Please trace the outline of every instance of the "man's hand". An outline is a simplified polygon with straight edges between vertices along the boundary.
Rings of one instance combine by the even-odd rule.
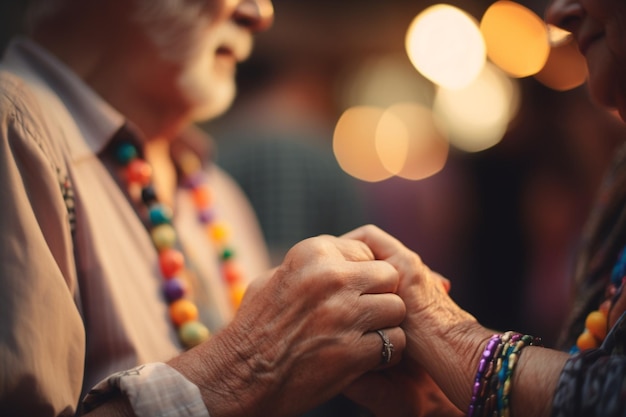
[[[399,362],[406,341],[404,332],[398,327],[405,317],[405,304],[396,293],[399,283],[398,271],[387,262],[377,260],[364,242],[327,236],[321,236],[303,241],[291,249],[280,266],[252,283],[233,322],[209,341],[174,359],[169,363],[199,386],[212,417],[235,416],[289,416],[304,412],[339,393],[358,377],[370,370],[382,368],[383,339],[374,331],[383,329],[394,348],[389,367]]]

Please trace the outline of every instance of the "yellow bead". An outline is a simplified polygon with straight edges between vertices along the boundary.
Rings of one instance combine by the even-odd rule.
[[[229,235],[229,231],[227,227],[222,223],[215,223],[208,226],[208,230],[211,238],[215,243],[222,244],[227,240]]]
[[[231,302],[234,308],[237,309],[240,305],[244,296],[246,290],[246,286],[242,284],[239,283],[234,285],[230,288],[230,292]]]
[[[193,347],[209,339],[210,335],[208,328],[201,323],[197,321],[189,321],[181,326],[179,330],[179,336],[183,344],[188,348]]]
[[[595,338],[589,331],[585,330],[578,338],[576,344],[581,351],[597,348],[599,345],[598,341]]]
[[[164,249],[173,247],[176,240],[176,233],[174,229],[171,225],[167,224],[163,224],[153,228],[151,234],[153,242],[156,248],[160,251]]]
[[[589,332],[595,336],[598,340],[602,340],[606,337],[607,331],[607,318],[602,312],[598,311],[592,311],[587,317],[585,322],[585,326]]]
[[[185,323],[191,321],[197,320],[198,316],[198,310],[194,303],[186,299],[180,299],[170,304],[170,315],[172,320],[176,326],[180,326]]]

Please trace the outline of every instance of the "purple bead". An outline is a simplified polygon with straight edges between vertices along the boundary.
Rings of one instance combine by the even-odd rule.
[[[481,386],[480,382],[475,382],[473,389],[473,397],[477,397]]]
[[[215,214],[214,210],[210,209],[204,209],[198,213],[198,220],[203,224],[207,224],[212,222],[215,218]]]
[[[198,172],[198,173],[189,176],[189,177],[185,178],[184,185],[188,188],[194,189],[197,188],[204,183],[203,173],[202,172]]]
[[[478,371],[477,372],[482,375],[484,372],[487,366],[488,362],[486,359],[487,358],[482,358],[479,363]]]
[[[487,346],[487,350],[493,350],[493,349],[499,342],[499,338],[491,338]]]
[[[179,278],[173,278],[166,281],[163,285],[163,292],[169,304],[181,298],[185,295],[186,289],[184,282]]]

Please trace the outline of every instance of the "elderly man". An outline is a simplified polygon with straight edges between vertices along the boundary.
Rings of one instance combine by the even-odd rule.
[[[27,37],[12,40],[0,67],[0,196],[2,203],[0,250],[0,409],[3,415],[55,416],[87,413],[91,415],[282,416],[298,414],[334,396],[365,372],[397,363],[406,340],[399,326],[405,315],[404,303],[396,294],[399,275],[389,263],[376,260],[367,244],[323,235],[297,244],[278,268],[268,271],[265,249],[253,213],[233,181],[209,161],[208,141],[191,124],[221,114],[233,100],[235,66],[250,53],[253,34],[268,27],[274,17],[270,0],[33,0],[28,10]]]

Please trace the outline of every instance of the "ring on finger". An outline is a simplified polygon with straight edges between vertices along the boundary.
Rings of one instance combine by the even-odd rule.
[[[391,362],[392,354],[394,349],[394,345],[390,341],[389,336],[381,330],[376,330],[376,332],[381,338],[383,342],[382,351],[381,356],[382,354],[382,363],[387,364]]]

